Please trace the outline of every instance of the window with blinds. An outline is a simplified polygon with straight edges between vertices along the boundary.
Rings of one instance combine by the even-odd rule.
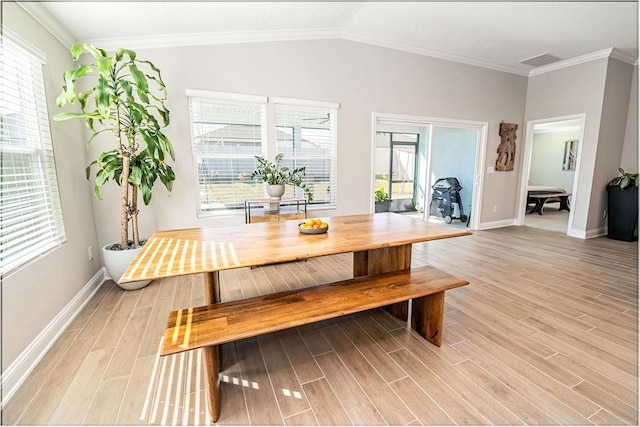
[[[283,164],[291,168],[306,167],[304,182],[310,189],[313,195],[313,205],[335,206],[337,198],[336,154],[337,140],[337,105],[321,102],[297,100],[275,99],[274,104],[276,135],[276,152],[285,154]],[[304,197],[304,192],[299,188],[288,186],[285,196],[296,197]]]
[[[197,91],[188,91],[192,131],[192,144],[197,186],[197,203],[198,217],[227,213],[244,208],[244,199],[263,197],[263,184],[250,178],[257,165],[256,156],[263,155],[265,137],[265,111],[266,97],[249,96]]]
[[[338,104],[326,102],[281,98],[274,98],[268,103],[268,97],[214,92],[187,89],[190,111],[193,153],[197,186],[197,201],[198,217],[226,214],[243,209],[245,199],[266,198],[264,186],[259,180],[250,178],[257,165],[256,156],[263,156],[272,161],[279,152],[285,155],[282,165],[292,169],[305,166],[306,170],[305,183],[313,193],[313,205],[335,207],[337,198],[336,147],[337,143],[336,124]],[[302,189],[287,185],[284,197],[306,197]]]
[[[0,37],[0,138],[0,275],[5,275],[66,241],[47,111],[42,71],[43,61],[6,37]]]

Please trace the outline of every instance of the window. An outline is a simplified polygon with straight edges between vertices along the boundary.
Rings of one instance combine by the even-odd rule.
[[[0,226],[0,274],[4,275],[29,261],[58,246],[66,241],[58,188],[52,143],[50,133],[42,73],[43,61],[5,37],[1,37],[0,42]]]
[[[284,165],[291,168],[306,167],[305,182],[314,195],[313,205],[336,206],[336,120],[337,104],[289,99],[276,99],[269,103],[266,97],[193,90],[187,90],[190,109],[192,132],[192,143],[197,186],[197,203],[198,217],[232,213],[243,209],[245,199],[266,197],[264,185],[250,176],[257,166],[256,156],[263,156],[272,160],[279,152],[284,154]],[[285,197],[304,197],[302,190],[288,185]]]
[[[276,152],[284,154],[285,165],[291,168],[306,167],[305,182],[310,189],[314,197],[313,204],[335,206],[337,198],[336,155],[336,128],[337,104],[281,99],[275,99],[274,103],[276,134]],[[292,187],[287,189],[286,195],[293,197],[304,197],[303,191]]]
[[[210,92],[194,91],[188,91],[192,131],[192,144],[197,186],[198,204],[197,208],[199,217],[243,209],[245,199],[263,197],[263,185],[250,178],[257,165],[255,157],[263,154],[265,110],[266,98],[249,96],[235,96]]]

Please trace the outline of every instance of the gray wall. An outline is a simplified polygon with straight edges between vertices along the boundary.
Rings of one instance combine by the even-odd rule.
[[[633,66],[610,58],[608,64],[605,92],[603,100],[602,116],[598,142],[595,166],[593,173],[593,186],[591,190],[592,203],[586,229],[604,228],[606,221],[603,217],[603,213],[607,208],[607,200],[606,185],[611,178],[618,175],[618,169],[621,163],[627,125],[628,110],[633,70]]]
[[[527,79],[520,76],[340,39],[222,45],[138,50],[139,57],[153,61],[162,70],[169,92],[172,121],[168,134],[177,148],[175,191],[169,194],[159,185],[150,207],[141,207],[141,231],[144,236],[157,229],[225,224],[243,222],[241,217],[196,220],[194,174],[191,152],[188,108],[185,93],[186,88],[333,101],[341,103],[338,121],[338,210],[313,213],[318,216],[369,212],[371,205],[372,112],[390,113],[488,122],[487,166],[494,163],[499,140],[498,127],[501,121],[518,124],[517,143],[523,144],[524,121],[586,112],[585,145],[581,175],[585,183],[576,200],[581,206],[576,215],[578,226],[586,230],[590,204],[592,173],[597,168],[596,197],[622,155],[617,117],[628,115],[613,99],[605,99],[605,89],[627,96],[623,106],[629,106],[626,65],[611,64],[610,75],[623,80],[618,83],[606,80],[610,61],[599,60]],[[83,143],[88,139],[80,122],[51,122],[68,243],[3,280],[2,333],[2,368],[9,366],[80,291],[100,269],[99,259],[88,262],[86,247],[103,245],[118,239],[118,187],[104,188],[104,201],[92,199],[90,186],[84,178],[84,168],[106,145],[98,140],[86,154]],[[55,99],[60,89],[62,72],[72,66],[67,50],[14,3],[2,2],[2,23],[48,54],[45,77],[50,115],[56,110]],[[507,222],[515,217],[521,158],[519,149],[514,171],[484,175],[482,223]],[[610,140],[618,155],[596,163],[599,141]],[[637,152],[637,138],[628,137],[624,152]],[[603,109],[605,118],[614,120],[613,129],[600,127]]]
[[[608,180],[617,175],[617,169],[622,163],[623,152],[637,155],[637,134],[635,130],[638,125],[637,116],[632,115],[630,109],[630,97],[633,78],[633,66],[612,58],[603,58],[529,78],[527,96],[525,121],[586,113],[579,171],[575,178],[579,184],[577,192],[572,197],[574,216],[574,229],[584,233],[587,238],[604,233],[606,221],[603,217],[603,211],[606,207],[606,194],[605,187]],[[631,168],[635,162],[631,161]]]
[[[627,172],[635,173],[639,171],[638,164],[639,159],[638,146],[638,65],[634,67],[627,119],[625,138],[620,166]]]
[[[62,124],[50,121],[66,233],[67,243],[32,262],[7,277],[2,277],[2,369],[6,369],[67,305],[101,268],[91,197],[90,183],[84,178],[84,169],[87,163],[82,132],[83,124],[79,122]],[[72,67],[69,51],[18,6],[14,3],[2,2],[3,25],[46,54],[48,61],[44,68],[44,80],[50,117],[56,112],[55,100],[60,90],[64,70]],[[87,251],[88,246],[93,246],[96,257],[90,263]]]
[[[568,193],[572,193],[575,171],[562,170],[562,166],[565,147],[565,142],[569,140],[578,140],[581,132],[577,131],[549,132],[538,133],[534,134],[532,144],[531,163],[529,177],[529,185],[535,185],[550,186],[564,188]]]
[[[580,166],[576,177],[581,185],[572,197],[572,202],[574,214],[574,229],[581,230],[587,230],[587,219],[590,215],[592,177],[595,166],[602,112],[602,104],[604,95],[607,72],[608,59],[604,58],[550,72],[529,78],[527,96],[525,121],[585,113],[585,120],[584,137],[582,141]]]
[[[489,122],[488,161],[493,162],[499,141],[498,126],[501,120],[522,124],[525,103],[526,77],[519,76],[339,39],[184,47],[138,50],[139,57],[151,60],[161,69],[169,91],[169,107],[172,113],[172,125],[167,131],[176,146],[177,158],[175,166],[177,178],[171,195],[162,189],[154,193],[152,207],[144,207],[141,216],[142,234],[148,234],[153,230],[235,223],[244,221],[242,216],[196,220],[194,175],[192,161],[188,109],[185,92],[187,88],[240,93],[322,100],[339,102],[338,125],[338,209],[331,211],[313,212],[317,216],[351,214],[369,212],[371,204],[372,112],[388,113],[484,121]],[[515,171],[487,176],[484,190],[485,206],[499,205],[503,208],[494,213],[490,208],[482,213],[482,221],[508,220],[514,217],[519,163]],[[100,210],[96,210],[99,240],[103,244],[116,240],[118,230],[117,203],[100,203]],[[104,199],[112,202],[118,197],[116,192],[104,191]]]

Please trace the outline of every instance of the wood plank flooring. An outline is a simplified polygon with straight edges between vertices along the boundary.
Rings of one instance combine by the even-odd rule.
[[[383,311],[375,310],[224,345],[221,425],[453,425],[457,424],[638,425],[638,244],[598,238],[585,241],[527,226],[475,232],[472,236],[413,245],[413,266],[430,264],[472,283],[447,292],[443,346],[437,349]],[[208,425],[201,353],[195,351],[162,358],[157,357],[168,311],[204,303],[202,277],[181,277],[155,281],[143,290],[126,292],[107,281],[62,335],[2,411],[2,425]],[[223,272],[223,301],[349,278],[352,270],[351,256],[343,255],[250,269]]]

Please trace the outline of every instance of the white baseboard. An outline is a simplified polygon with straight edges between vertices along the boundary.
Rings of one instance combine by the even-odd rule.
[[[606,236],[608,234],[607,229],[606,227],[600,227],[600,228],[588,230],[585,232],[585,236],[584,238],[588,239],[602,236]]]
[[[16,359],[13,363],[4,370],[0,378],[0,386],[2,390],[2,400],[0,404],[0,408],[3,408],[62,333],[107,279],[106,270],[103,266],[82,289],[47,326],[40,333]]]
[[[495,228],[499,228],[511,226],[516,225],[516,220],[512,218],[512,219],[488,222],[480,223],[478,227],[478,230],[486,230]]]

